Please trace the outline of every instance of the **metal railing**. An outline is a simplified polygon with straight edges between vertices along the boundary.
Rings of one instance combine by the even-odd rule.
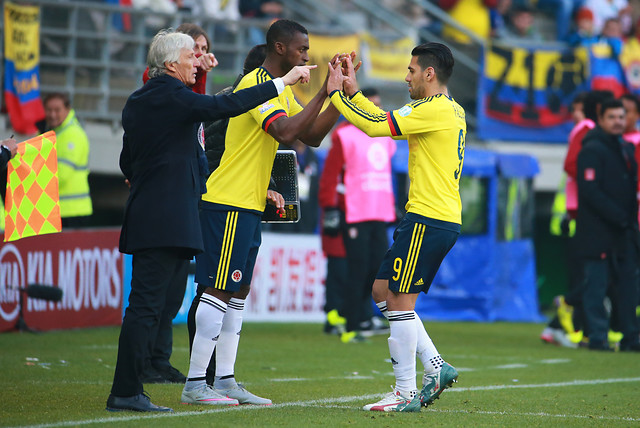
[[[119,125],[122,108],[128,96],[142,84],[141,78],[146,65],[146,54],[151,37],[161,28],[176,27],[183,22],[196,22],[207,31],[220,64],[208,77],[208,91],[214,93],[233,82],[242,66],[246,54],[253,45],[262,41],[255,39],[255,34],[264,34],[270,20],[247,19],[231,22],[182,13],[169,14],[110,5],[101,2],[60,0],[14,0],[14,2],[41,6],[41,55],[40,68],[42,92],[62,91],[69,94],[74,107],[81,118],[110,122],[115,126]],[[313,33],[338,35],[356,32],[349,12],[360,14],[366,22],[367,29],[382,39],[410,36],[423,40],[444,42],[428,28],[417,28],[407,15],[385,7],[380,2],[368,0],[339,0],[334,8],[330,3],[314,0],[281,0],[285,8],[285,17],[300,20]],[[457,66],[451,81],[452,94],[466,108],[469,125],[475,127],[475,108],[480,55],[485,41],[452,19],[449,15],[427,0],[407,0],[407,4],[413,4],[433,20],[450,26],[467,35],[472,42],[467,45],[445,42],[453,51]],[[364,79],[363,84],[373,83],[388,89],[403,86],[403,82],[368,82]],[[4,35],[4,22],[0,26],[0,41]],[[129,24],[123,27],[116,24],[124,19]]]
[[[202,26],[210,37],[214,52],[220,63],[215,72],[208,75],[208,91],[214,93],[233,82],[242,66],[247,53],[254,44],[251,34],[257,30],[264,32],[271,21],[262,19],[244,19],[232,22],[181,13],[169,14],[116,6],[97,2],[60,0],[13,1],[17,3],[41,6],[40,49],[40,88],[42,93],[62,91],[68,93],[79,117],[92,120],[107,121],[115,126],[119,125],[122,109],[128,96],[142,84],[142,75],[146,67],[146,54],[153,35],[161,28],[175,28],[184,22],[193,22]],[[310,31],[338,34],[346,31],[331,26],[313,25],[308,27]],[[0,25],[0,41],[4,46],[4,21]],[[129,24],[123,28],[115,24],[124,19]]]

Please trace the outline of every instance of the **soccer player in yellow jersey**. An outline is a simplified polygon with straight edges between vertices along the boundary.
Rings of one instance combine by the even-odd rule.
[[[447,83],[452,73],[454,60],[449,48],[440,43],[428,43],[414,47],[406,78],[412,102],[394,111],[386,112],[374,105],[359,92],[350,58],[345,58],[343,66],[330,66],[330,75],[327,89],[333,105],[352,123],[370,136],[401,136],[409,141],[409,170],[410,184],[407,213],[395,231],[393,244],[385,256],[373,286],[373,298],[390,323],[389,347],[396,383],[394,390],[376,403],[364,406],[364,410],[377,411],[418,411],[432,402],[459,377],[457,371],[442,359],[415,311],[415,303],[420,292],[427,292],[443,259],[456,242],[461,227],[461,205],[459,193],[459,181],[463,163],[466,131],[465,112],[449,95]],[[423,386],[419,392],[416,386],[415,356],[417,352],[424,366]]]
[[[207,192],[202,196],[200,216],[205,252],[196,256],[196,283],[207,287],[200,297],[195,315],[195,331],[187,380],[182,395],[182,402],[197,404],[229,404],[229,398],[240,404],[271,405],[271,400],[254,395],[235,381],[234,368],[242,323],[244,304],[249,291],[254,266],[261,239],[261,217],[268,200],[281,209],[284,204],[282,196],[268,191],[271,170],[279,143],[290,145],[297,140],[316,148],[340,116],[333,105],[319,113],[327,96],[326,82],[304,109],[296,101],[291,90],[287,88],[278,96],[243,114],[230,119],[225,137],[225,148],[218,167],[212,172],[207,182]],[[236,89],[238,91],[284,75],[294,67],[308,63],[309,38],[306,29],[298,23],[287,20],[280,20],[273,23],[266,35],[267,47],[266,59],[262,65],[242,78]],[[206,384],[206,369],[215,348],[215,377],[213,387]],[[339,61],[337,54],[332,63]]]

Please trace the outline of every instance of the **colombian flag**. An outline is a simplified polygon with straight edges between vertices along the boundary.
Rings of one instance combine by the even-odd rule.
[[[40,8],[36,6],[24,6],[6,2],[4,8],[5,38],[5,57],[4,96],[12,128],[18,133],[25,134],[33,134],[37,132],[35,123],[44,118],[44,111],[40,97],[39,82],[39,34]]]
[[[483,52],[482,73],[478,87],[478,133],[481,139],[506,139],[539,142],[564,142],[571,128],[570,105],[574,95],[588,88],[589,58],[585,48],[561,50],[538,47],[512,46],[495,43],[487,46]]]

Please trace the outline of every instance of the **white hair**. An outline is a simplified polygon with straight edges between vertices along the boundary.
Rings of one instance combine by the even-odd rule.
[[[165,30],[160,30],[154,37],[150,46],[147,58],[147,64],[149,68],[148,77],[153,78],[165,74],[167,70],[165,64],[179,62],[180,56],[182,49],[193,49],[195,44],[193,38],[187,34],[175,32],[170,28]]]

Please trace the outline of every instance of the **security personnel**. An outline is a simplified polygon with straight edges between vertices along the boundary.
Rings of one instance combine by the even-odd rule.
[[[87,226],[89,217],[93,212],[88,180],[89,171],[88,167],[89,147],[89,141],[85,132],[81,126],[66,94],[58,93],[53,93],[45,97],[44,102],[46,129],[55,131],[58,163],[58,169],[60,208],[63,227],[80,227]]]
[[[621,138],[625,125],[625,111],[620,100],[610,99],[602,103],[597,126],[585,136],[577,161],[578,202],[576,242],[584,261],[584,288],[583,301],[586,325],[589,332],[589,349],[610,350],[607,338],[609,320],[603,302],[609,283],[612,283],[612,303],[618,326],[623,335],[619,348],[623,351],[640,351],[638,320],[635,313],[638,297],[637,273],[638,243],[637,165],[634,156],[634,146]]]

